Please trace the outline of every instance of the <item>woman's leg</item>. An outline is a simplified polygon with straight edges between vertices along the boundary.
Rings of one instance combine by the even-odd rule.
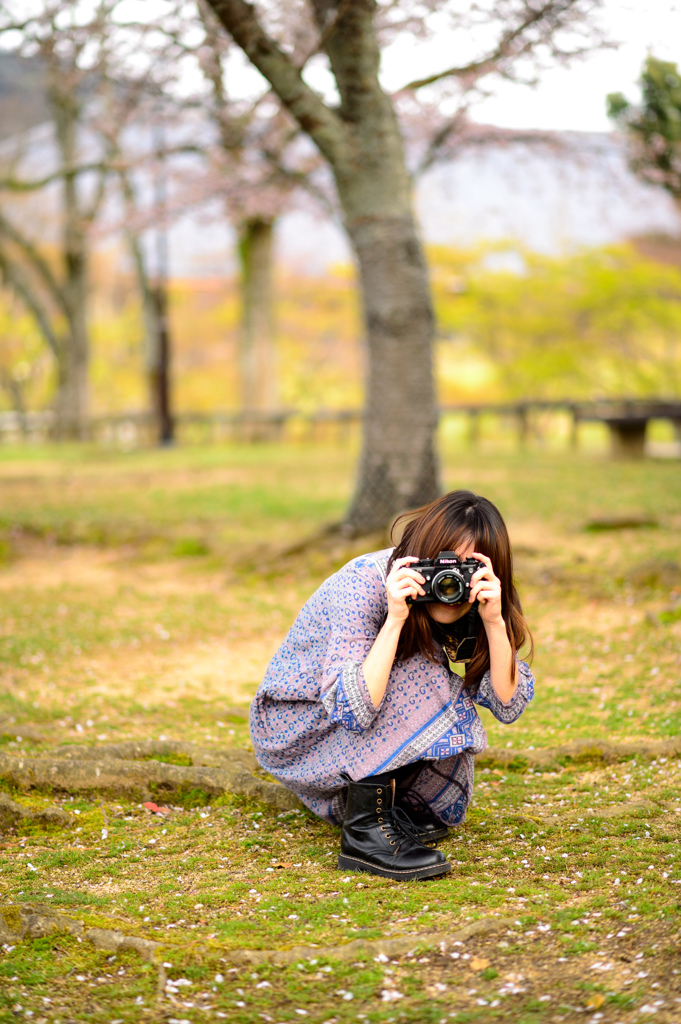
[[[473,776],[474,770],[472,754],[463,753],[440,761],[430,761],[420,762],[421,767],[417,774],[411,779],[406,790],[398,789],[399,796],[395,800],[420,810],[425,806],[436,821],[446,826],[452,826],[460,824],[465,820],[466,812],[473,793]]]
[[[398,770],[395,777],[396,784],[395,797],[395,805],[401,809],[409,818],[419,839],[425,843],[435,843],[449,837],[449,828],[433,810],[419,789],[418,782],[422,775],[434,762],[419,761]]]

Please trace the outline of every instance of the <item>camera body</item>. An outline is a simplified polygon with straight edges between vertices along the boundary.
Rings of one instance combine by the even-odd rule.
[[[468,601],[471,588],[471,579],[476,570],[485,566],[483,562],[473,558],[461,559],[453,552],[441,551],[435,559],[425,559],[410,564],[409,568],[416,570],[423,576],[425,581],[422,586],[426,594],[407,599],[407,604],[418,603],[437,602],[449,605],[455,605]]]

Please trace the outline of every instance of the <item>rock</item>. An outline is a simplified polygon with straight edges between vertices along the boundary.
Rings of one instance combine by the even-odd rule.
[[[123,949],[132,949],[145,959],[151,961],[161,943],[135,936],[127,936],[117,930],[98,928],[86,928],[82,922],[39,906],[6,904],[0,907],[0,943],[14,944],[25,939],[35,939],[54,934],[67,933],[92,943],[95,947],[113,952]]]
[[[142,760],[119,759],[109,748],[102,759],[94,759],[103,752],[94,748],[72,748],[64,755],[60,751],[54,757],[33,757],[0,753],[0,774],[20,790],[39,789],[66,792],[106,792],[119,794],[130,799],[149,801],[154,790],[157,799],[178,791],[190,789],[203,789],[209,797],[228,793],[239,794],[262,802],[279,811],[302,809],[302,804],[292,792],[283,786],[253,774],[245,768],[242,761],[233,760],[228,755],[220,766],[181,766],[152,759],[139,751],[149,749],[140,743],[135,750]]]
[[[31,810],[16,802],[5,793],[0,792],[0,830],[5,830],[15,826],[20,820],[33,820],[45,825],[54,825],[60,827],[69,824],[72,820],[69,814],[58,808],[47,808],[36,811]]]
[[[29,724],[20,725],[8,720],[4,720],[0,722],[0,736],[5,737],[10,737],[23,740],[27,740],[37,743],[44,742],[46,738],[45,734],[38,728]]]

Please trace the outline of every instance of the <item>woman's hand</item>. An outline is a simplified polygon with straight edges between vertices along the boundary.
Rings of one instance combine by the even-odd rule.
[[[472,557],[484,563],[484,567],[477,570],[471,578],[471,589],[469,599],[471,603],[477,600],[479,604],[479,614],[485,626],[503,624],[500,581],[495,575],[490,557],[474,551]]]
[[[501,700],[506,704],[513,698],[517,685],[514,653],[509,640],[502,612],[500,580],[496,577],[490,558],[478,552],[473,552],[473,557],[484,563],[483,567],[475,571],[471,579],[470,601],[478,600],[480,616],[483,622],[489,646],[490,658],[490,675],[492,686]]]
[[[410,568],[410,563],[419,561],[418,556],[406,556],[395,561],[386,580],[386,588],[388,607],[388,618],[401,624],[408,618],[410,609],[406,602],[408,597],[414,598],[425,593],[421,584],[425,582],[424,577],[418,572]]]

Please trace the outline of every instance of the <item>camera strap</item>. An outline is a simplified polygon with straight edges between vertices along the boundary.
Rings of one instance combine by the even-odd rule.
[[[433,622],[435,628],[434,632],[435,638],[442,646],[450,662],[454,664],[469,662],[474,655],[477,642],[480,622],[477,603],[476,601],[466,616],[449,626]]]

